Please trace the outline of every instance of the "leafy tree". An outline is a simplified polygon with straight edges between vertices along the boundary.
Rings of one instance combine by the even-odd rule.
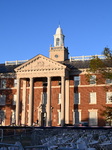
[[[106,122],[111,126],[112,126],[112,107],[106,106],[104,106],[104,111],[100,114],[105,117]]]
[[[90,72],[97,74],[97,73],[100,74],[103,79],[108,79],[112,80],[112,68],[111,70],[112,64],[112,51],[108,48],[104,48],[103,55],[104,55],[104,59],[97,58],[99,57],[97,56],[93,56],[93,57],[90,61],[89,67],[90,67],[88,71],[88,73],[87,77],[90,77],[90,73],[89,75]]]
[[[108,48],[104,48],[103,55],[104,55],[104,59],[97,58],[99,57],[97,56],[93,56],[93,57],[90,61],[89,67],[90,67],[88,71],[87,78],[89,80],[91,76],[92,73],[97,74],[99,74],[96,77],[96,82],[100,82],[98,81],[105,83],[105,81],[107,78],[109,82],[110,81],[112,84],[112,51]],[[104,106],[104,111],[103,109],[102,115],[105,116],[106,121],[110,124],[108,125],[112,125],[112,107],[106,106]],[[112,88],[112,85],[109,85],[108,88]],[[112,97],[111,95],[110,100],[112,103]],[[98,76],[100,73],[100,77]]]

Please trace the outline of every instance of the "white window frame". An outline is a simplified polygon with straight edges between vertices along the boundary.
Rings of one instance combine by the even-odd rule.
[[[14,87],[17,87],[17,79],[14,79]]]
[[[5,105],[6,103],[6,95],[0,95],[0,105]]]
[[[96,92],[90,92],[90,99],[89,104],[96,104],[97,103],[96,100]]]
[[[90,84],[96,84],[96,75],[91,75],[90,78]]]
[[[97,126],[98,124],[98,110],[96,109],[90,109],[89,111],[88,109],[89,115],[89,125],[92,126]]]
[[[112,79],[106,79],[105,83],[108,84],[112,84]]]
[[[79,93],[74,93],[74,104],[80,104],[81,94]]]
[[[6,88],[6,79],[1,79],[1,88],[4,89]]]
[[[73,111],[73,125],[78,124],[80,121],[81,123],[81,110],[76,110],[78,109],[74,110]]]
[[[76,86],[80,85],[80,76],[74,76],[74,85]]]
[[[112,102],[109,98],[112,96],[112,92],[106,92],[106,104],[112,104]]]

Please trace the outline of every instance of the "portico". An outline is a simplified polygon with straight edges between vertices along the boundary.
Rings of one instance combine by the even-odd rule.
[[[65,90],[67,91],[69,91],[69,86],[68,88],[64,85],[68,84],[67,81],[69,70],[66,66],[59,63],[42,55],[37,55],[37,56],[18,67],[15,70],[17,74],[17,94],[16,113],[16,125],[19,125],[21,121],[22,124],[26,124],[25,117],[26,119],[26,109],[27,111],[26,104],[26,98],[27,94],[26,89],[27,91],[26,82],[28,79],[30,84],[29,87],[29,106],[28,111],[29,115],[28,124],[30,126],[33,124],[34,120],[33,121],[34,109],[34,89],[35,91],[34,84],[34,79],[39,78],[47,78],[47,85],[46,89],[47,97],[47,103],[45,108],[46,114],[46,121],[45,125],[47,126],[51,126],[52,122],[51,113],[52,113],[51,106],[52,99],[51,97],[53,93],[52,92],[52,84],[51,86],[52,78],[55,77],[60,77],[61,79],[61,88],[60,86],[61,92],[61,119],[61,125],[62,127],[65,123],[65,111],[66,100],[68,104],[69,102],[69,95],[68,97],[66,96],[65,98]],[[20,110],[20,98],[21,92],[22,94],[21,98],[22,100],[22,107]],[[39,109],[39,108],[42,103],[42,101],[40,101],[38,107],[38,111]],[[66,118],[67,122],[69,120],[69,116],[67,115],[66,114]],[[22,87],[21,86],[20,81],[23,80]],[[20,119],[20,111],[21,110],[22,110],[21,117]],[[40,119],[38,116],[38,120],[40,123]],[[69,107],[68,109],[66,111],[69,111]],[[66,93],[70,94],[68,92]],[[55,107],[54,105],[53,107]],[[67,106],[66,107],[67,109]]]

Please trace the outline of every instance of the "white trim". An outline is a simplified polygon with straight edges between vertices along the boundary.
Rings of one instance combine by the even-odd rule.
[[[89,104],[97,104],[97,97],[96,92],[90,92],[89,95],[90,93],[89,98]]]
[[[106,91],[106,104],[112,104],[112,100],[111,100],[108,98],[112,97],[112,92],[108,91],[107,93]],[[112,98],[111,98],[111,99],[112,99]]]
[[[88,110],[89,116],[89,125],[96,126],[97,126],[98,122],[98,109],[90,109]],[[93,113],[93,114],[92,115],[92,113]]]

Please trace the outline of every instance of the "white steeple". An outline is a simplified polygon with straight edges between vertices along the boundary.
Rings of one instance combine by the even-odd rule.
[[[60,46],[64,46],[64,39],[65,35],[64,37],[61,27],[60,29],[60,25],[56,30],[56,34],[54,36],[54,47]]]
[[[49,54],[51,55],[49,55],[51,59],[55,60],[56,61],[64,61],[68,59],[69,51],[68,53],[68,48],[65,48],[64,43],[64,39],[65,35],[64,37],[61,27],[60,29],[60,25],[56,30],[56,32],[54,36],[54,47],[50,47],[49,53],[50,52]]]

